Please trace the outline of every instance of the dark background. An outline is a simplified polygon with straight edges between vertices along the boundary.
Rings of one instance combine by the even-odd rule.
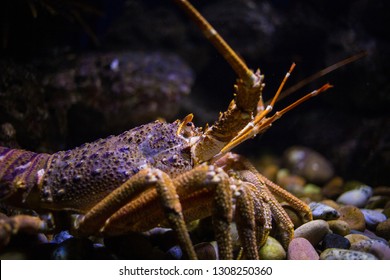
[[[366,56],[313,82],[277,104],[276,108],[282,108],[306,93],[328,82],[334,85],[333,89],[307,102],[275,123],[273,127],[264,134],[238,147],[238,151],[255,157],[268,151],[280,156],[286,148],[295,145],[302,145],[315,149],[327,157],[335,167],[336,173],[347,179],[361,180],[372,186],[390,185],[390,118],[389,111],[390,99],[388,78],[390,70],[389,47],[389,1],[352,0],[340,1],[311,0],[299,1],[277,0],[271,1],[221,0],[217,1],[191,1],[253,69],[259,67],[265,75],[266,88],[263,95],[266,100],[272,97],[290,64],[296,61],[297,67],[288,83],[287,87],[334,63],[363,51],[368,52]],[[162,1],[139,0],[121,1],[102,0],[98,1],[15,1],[7,0],[0,3],[1,27],[1,45],[0,124],[10,123],[14,130],[6,125],[2,127],[2,144],[35,150],[52,152],[59,148],[70,148],[85,141],[91,141],[117,130],[100,132],[95,126],[97,118],[85,119],[86,114],[93,117],[93,113],[67,115],[67,130],[61,134],[56,124],[50,121],[54,109],[46,110],[46,96],[40,94],[48,91],[41,82],[47,74],[61,67],[62,57],[111,52],[160,51],[177,55],[189,65],[194,73],[195,80],[190,96],[180,100],[178,115],[166,119],[182,118],[189,112],[194,112],[196,125],[201,126],[216,119],[218,112],[225,109],[232,97],[235,75],[226,63],[210,45],[185,15],[170,0]],[[6,111],[13,106],[23,112],[31,112],[22,122]],[[129,129],[139,123],[135,121],[124,129]],[[13,91],[12,98],[3,93]]]

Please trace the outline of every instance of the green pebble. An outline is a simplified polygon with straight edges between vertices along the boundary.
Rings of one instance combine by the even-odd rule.
[[[269,236],[266,242],[262,248],[260,248],[259,253],[259,258],[265,260],[282,260],[286,259],[286,252],[280,243],[274,238]]]

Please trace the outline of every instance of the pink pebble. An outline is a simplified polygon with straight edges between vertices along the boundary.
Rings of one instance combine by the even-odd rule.
[[[307,239],[299,237],[297,237],[292,240],[289,245],[287,255],[287,259],[292,260],[318,260],[319,256],[315,249],[312,245]]]

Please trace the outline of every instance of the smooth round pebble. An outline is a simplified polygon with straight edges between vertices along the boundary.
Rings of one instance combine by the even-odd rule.
[[[290,243],[288,247],[287,255],[287,259],[292,260],[318,260],[319,256],[312,244],[306,239],[305,238],[297,237],[299,238],[294,238]]]
[[[216,260],[217,258],[217,254],[215,250],[215,248],[211,243],[207,242],[201,242],[203,243],[196,244],[194,247],[196,253],[198,257],[198,259],[203,260]]]
[[[285,163],[288,169],[290,169],[293,173],[304,177],[309,181],[314,183],[321,184],[329,180],[333,176],[334,172],[333,168],[330,162],[323,156],[317,152],[309,148],[305,147],[298,146],[294,146],[286,150],[284,156]]]
[[[274,238],[270,236],[269,235],[264,245],[260,248],[259,253],[259,258],[263,260],[282,260],[286,259],[286,252],[281,244]]]
[[[360,241],[365,240],[370,240],[370,238],[362,234],[361,234],[351,233],[353,234],[349,234],[345,236],[344,237],[350,241],[351,245]]]
[[[381,241],[377,240],[363,240],[352,244],[350,249],[353,250],[359,251],[366,252],[373,254],[378,258],[382,260],[390,260],[390,246],[387,244]]]
[[[329,226],[327,222],[323,220],[314,220],[304,224],[296,229],[294,232],[294,237],[296,238],[301,237],[307,239],[314,246],[315,246],[322,240],[325,235],[325,234],[330,233],[330,231]]]
[[[320,246],[324,249],[332,248],[349,249],[351,245],[350,241],[346,238],[340,235],[332,233],[329,233],[325,235],[322,241],[322,246]]]
[[[176,245],[170,248],[170,249],[166,251],[166,254],[173,259],[178,260],[184,259],[183,258],[183,251],[181,249],[179,245]]]
[[[370,197],[372,196],[373,192],[372,188],[368,186],[360,186],[362,187],[345,192],[338,197],[336,201],[338,203],[346,205],[352,205],[360,208],[365,206],[367,203]]]
[[[370,198],[365,206],[366,209],[371,209],[384,208],[384,207],[389,200],[389,197],[387,196],[381,196],[375,195]],[[375,194],[375,190],[374,188],[374,192]]]
[[[366,236],[371,239],[376,240],[378,240],[382,242],[387,243],[387,240],[383,238],[378,236],[373,232],[367,229],[366,228],[363,232],[359,231],[351,230],[351,233],[355,233],[362,234]]]
[[[344,190],[343,191],[344,180],[340,177],[338,176],[331,179],[331,180],[322,187],[322,193],[324,197],[332,199],[335,199],[342,194]]]
[[[342,220],[329,220],[331,221],[327,221],[329,225],[330,229],[333,233],[338,234],[342,236],[348,235],[350,232],[350,228],[348,223]]]
[[[390,218],[390,208],[386,208],[381,212],[388,218]]]
[[[309,205],[310,208],[312,212],[313,218],[314,219],[320,219],[328,221],[329,220],[334,220],[340,217],[340,215],[337,210],[329,206],[319,202],[311,202]]]
[[[365,219],[363,214],[360,210],[360,209],[354,206],[349,205],[338,208],[338,212],[340,213],[340,219],[346,221],[349,225],[350,229],[354,230],[363,231],[365,230]]]
[[[332,248],[331,248],[324,250],[320,255],[320,260],[375,260],[377,259],[375,255],[369,253],[358,251],[342,249]]]
[[[384,238],[388,240],[390,240],[390,219],[388,219],[378,224],[375,231],[377,235]]]
[[[375,229],[375,228],[380,222],[384,222],[387,218],[384,214],[378,211],[369,209],[361,209],[362,214],[363,213],[367,227],[371,229]]]
[[[380,186],[375,188],[374,193],[376,195],[381,195],[385,196],[390,197],[390,187],[388,186]]]
[[[322,199],[322,192],[320,187],[314,184],[306,184],[303,189],[304,196],[308,197],[315,201],[318,201]]]

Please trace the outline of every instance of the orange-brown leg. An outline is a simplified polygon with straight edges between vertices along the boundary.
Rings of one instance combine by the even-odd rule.
[[[272,215],[266,194],[257,186],[249,182],[242,182],[238,192],[239,193],[236,199],[236,215],[235,213],[237,228],[245,255],[249,259],[258,259],[258,249],[263,246],[267,238],[272,227]]]
[[[305,222],[311,219],[311,215],[310,208],[303,202],[291,194],[275,184],[260,174],[252,164],[248,160],[241,156],[236,154],[228,153],[215,163],[227,169],[232,169],[238,178],[244,181],[252,183],[259,191],[264,199],[266,199],[266,203],[269,207],[272,213],[272,217],[279,229],[282,246],[287,247],[293,236],[294,230],[293,224],[286,212],[277,200],[274,195],[278,196],[283,199],[303,217]]]
[[[258,259],[258,246],[256,236],[256,230],[255,209],[254,202],[255,198],[249,188],[247,184],[243,183],[238,187],[237,194],[236,203],[235,220],[242,247],[243,247],[245,255],[248,259]]]
[[[76,233],[88,235],[99,232],[109,218],[122,207],[128,203],[138,194],[152,187],[156,188],[166,216],[173,230],[177,233],[180,245],[182,246],[184,252],[192,259],[196,259],[196,255],[194,250],[183,218],[181,206],[176,190],[169,176],[165,173],[157,169],[152,169],[148,168],[142,170],[124,183],[90,210],[85,216],[81,217],[75,227]]]
[[[46,220],[39,217],[26,215],[18,215],[10,217],[3,215],[0,218],[0,248],[4,247],[10,242],[11,236],[16,234],[20,232],[34,234],[42,232],[46,232],[52,228],[51,223],[53,221]]]
[[[216,238],[219,250],[219,255],[221,259],[230,259],[233,257],[232,250],[232,239],[230,235],[230,225],[232,221],[232,195],[227,174],[223,170],[210,165],[202,164],[189,171],[184,173],[173,179],[173,183],[175,187],[181,203],[184,216],[187,222],[203,218],[212,215]],[[126,205],[110,217],[103,230],[108,233],[123,228],[127,228],[138,231],[144,231],[160,224],[164,224],[164,217],[161,215],[162,209],[156,205],[157,194],[152,191],[141,195],[135,200]]]

